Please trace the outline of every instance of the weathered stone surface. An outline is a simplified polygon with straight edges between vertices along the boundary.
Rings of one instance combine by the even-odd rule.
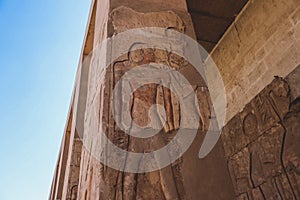
[[[243,111],[239,113],[225,126],[222,137],[225,153],[228,158],[228,165],[235,189],[237,199],[299,199],[299,175],[300,157],[299,144],[300,122],[299,107],[300,109],[299,97],[291,103],[291,98],[290,87],[294,87],[294,85],[289,85],[288,81],[278,77],[254,98],[251,102],[247,104]]]
[[[202,130],[207,129],[210,115],[210,104],[209,93],[203,81],[193,78],[194,72],[188,62],[174,53],[161,50],[141,49],[120,57],[108,68],[100,73],[97,69],[91,69],[90,74],[90,85],[88,94],[86,119],[85,124],[85,137],[89,144],[83,154],[82,169],[78,195],[78,199],[96,199],[100,198],[111,199],[183,199],[196,198],[198,194],[207,193],[205,189],[195,192],[187,191],[188,177],[187,173],[197,170],[196,166],[200,166],[205,163],[208,168],[212,168],[215,164],[214,160],[218,157],[218,177],[222,177],[222,182],[230,183],[229,175],[226,170],[222,150],[220,142],[214,154],[216,156],[208,161],[196,161],[195,166],[189,165],[190,155],[179,159],[171,165],[155,172],[140,174],[123,173],[100,164],[87,153],[99,145],[95,131],[102,127],[110,140],[117,146],[130,152],[148,152],[165,146],[175,136],[179,126],[191,129],[195,126],[188,121],[181,121],[181,110],[177,96],[167,88],[156,84],[147,84],[135,90],[129,102],[130,116],[137,125],[144,127],[153,127],[149,111],[152,105],[157,103],[166,110],[166,121],[163,125],[163,130],[154,137],[141,140],[127,135],[115,123],[110,108],[115,107],[118,122],[122,124],[128,124],[124,118],[118,118],[122,113],[123,101],[128,100],[128,91],[124,91],[124,87],[117,87],[117,83],[125,73],[140,65],[154,63],[165,64],[179,71],[183,68],[183,75],[190,81],[199,97],[199,104],[201,108],[201,118]],[[149,26],[155,26],[174,29],[181,32],[185,32],[185,18],[181,20],[182,13],[178,14],[172,11],[138,12],[128,7],[120,6],[111,11],[112,34],[117,34],[128,29]],[[191,188],[196,188],[201,178],[210,181],[211,188],[219,188],[223,187],[217,180],[209,180],[216,172],[207,172],[203,168],[194,180]],[[215,197],[231,197],[233,193],[231,185],[227,184],[228,189]],[[195,112],[196,99],[184,109],[190,115]],[[114,102],[111,106],[109,100],[113,88],[116,92],[116,97],[119,101]],[[203,138],[192,148],[197,152]],[[136,81],[132,78],[129,82],[131,88],[135,87]],[[97,62],[97,57],[93,56],[91,63]],[[198,154],[192,154],[194,160]],[[212,197],[216,194],[212,193],[207,196]],[[136,44],[129,44],[129,49]],[[177,152],[169,151],[170,155]],[[91,115],[92,112],[101,114]],[[160,119],[160,124],[165,120]],[[168,79],[172,77],[160,77]],[[130,122],[128,127],[130,131]]]
[[[172,11],[163,12],[143,13],[137,12],[132,9],[127,7],[122,6],[113,10],[111,13],[112,22],[114,27],[115,33],[119,33],[126,30],[133,28],[153,27],[174,28],[179,31],[182,32],[184,31],[184,26],[183,22],[179,16],[175,13]]]
[[[66,190],[63,190],[67,192],[64,194],[63,195],[64,198],[69,199],[75,200],[77,199],[78,187],[79,178],[80,170],[81,159],[82,149],[82,142],[80,138],[76,138],[74,142],[73,141],[72,154],[70,168],[68,179],[69,179],[67,183]]]
[[[299,17],[299,2],[294,0],[265,0],[263,1],[255,0],[248,3],[243,11],[227,31],[217,46],[211,54],[219,69],[225,85],[228,105],[227,110],[227,122],[240,111],[244,108],[246,104],[272,81],[274,76],[286,77],[290,73],[300,64],[299,38],[297,36]]]
[[[225,152],[226,157],[232,156],[232,155],[237,153],[238,152],[249,143],[249,139],[246,137],[243,129],[243,125],[239,115],[237,115],[229,122],[227,126],[224,127],[222,135],[221,134]]]
[[[285,147],[283,153],[283,160],[288,176],[291,185],[296,197],[300,199],[300,191],[299,187],[300,183],[300,147],[299,149],[300,143],[300,101],[299,97],[291,104],[289,113],[285,115],[283,123],[286,128],[286,137],[284,145]]]
[[[299,85],[300,79],[300,69],[299,65],[296,69],[287,76],[286,80],[290,86],[290,88],[291,96],[293,100],[299,96],[300,96],[300,89]]]
[[[211,118],[210,108],[211,104],[210,93],[204,81],[196,76],[196,72],[186,60],[171,52],[153,49],[140,49],[121,56],[109,68],[92,67],[89,71],[89,76],[85,78],[80,74],[76,81],[76,87],[71,107],[75,114],[70,114],[52,188],[50,199],[105,199],[122,199],[126,200],[137,199],[209,199],[300,199],[300,168],[299,135],[300,131],[299,100],[299,5],[297,0],[252,0],[220,41],[220,30],[229,25],[227,18],[237,11],[233,7],[241,7],[246,1],[236,1],[234,6],[225,1],[214,7],[212,2],[207,2],[198,8],[205,16],[199,20],[202,24],[211,21],[209,26],[214,25],[211,30],[199,30],[196,35],[186,5],[186,1],[180,0],[172,1],[155,0],[127,1],[111,0],[113,1],[96,2],[91,14],[90,23],[83,52],[85,57],[92,48],[108,37],[129,29],[150,26],[174,29],[195,38],[195,35],[203,36],[203,40],[214,39],[214,41],[204,41],[210,48],[219,42],[211,55],[217,64],[224,80],[228,99],[228,122],[224,129],[221,139],[210,154],[202,160],[198,160],[198,154]],[[99,129],[118,147],[131,152],[149,152],[164,146],[172,140],[180,126],[190,130],[196,128],[188,121],[181,121],[181,108],[175,94],[160,84],[147,84],[137,89],[131,97],[124,87],[136,85],[134,80],[117,87],[116,84],[126,72],[140,65],[150,63],[165,64],[180,72],[191,84],[197,96],[184,111],[191,115],[195,113],[195,104],[198,103],[200,112],[200,126],[194,142],[185,154],[169,166],[150,173],[135,174],[118,171],[101,164],[91,153],[97,151],[103,144],[100,139]],[[163,128],[156,136],[144,139],[136,138],[128,135],[117,126],[116,122],[123,124],[130,130],[130,117],[140,126],[158,127],[165,120],[160,116],[156,122],[151,121],[149,110],[153,104],[158,104],[166,110],[166,122],[162,124]],[[74,135],[78,124],[72,117],[84,115],[77,112],[85,112],[85,119],[80,119],[84,126],[84,147]],[[126,100],[130,109],[129,118],[120,118],[123,104]],[[203,9],[215,13],[214,9],[220,9],[222,4],[226,5],[224,10],[219,12],[223,16],[212,16],[212,13],[203,13]],[[96,51],[90,59],[90,65],[99,62]],[[180,151],[178,145],[176,149],[167,152],[169,156]],[[119,101],[111,102],[113,89]],[[77,105],[84,98],[84,110]],[[184,51],[184,44],[178,44],[177,48]],[[128,50],[134,46],[139,44],[129,44]],[[293,71],[286,79],[273,76],[284,77]],[[79,92],[86,87],[86,93]],[[115,117],[112,108],[116,108]]]

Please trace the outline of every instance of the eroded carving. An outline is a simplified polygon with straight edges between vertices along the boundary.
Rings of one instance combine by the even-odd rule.
[[[143,13],[137,12],[134,10],[130,8],[124,6],[120,6],[112,11],[110,17],[111,15],[113,25],[114,27],[115,33],[119,33],[129,29],[136,28],[152,27],[173,28],[183,33],[185,28],[183,22],[181,19],[175,12],[171,11],[151,12],[147,13]]]
[[[299,199],[300,177],[299,168],[300,170],[300,152],[299,147],[300,135],[300,107],[299,98],[291,103],[291,99],[289,85],[284,79],[276,77],[274,81],[268,86],[246,106],[242,112],[237,114],[226,126],[223,132],[222,139],[226,155],[228,158],[228,165],[234,186],[237,199]]]

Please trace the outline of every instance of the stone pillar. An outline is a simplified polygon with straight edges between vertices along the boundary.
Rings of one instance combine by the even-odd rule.
[[[124,55],[113,61],[108,68],[91,67],[89,73],[87,97],[83,136],[84,146],[82,153],[80,174],[77,199],[92,199],[184,199],[232,199],[234,194],[226,163],[222,146],[218,143],[212,152],[204,159],[198,159],[198,153],[209,124],[210,112],[210,103],[209,90],[202,79],[193,79],[193,74],[197,73],[188,62],[172,52],[153,49],[141,49]],[[101,128],[110,140],[119,147],[128,151],[144,152],[152,148],[153,142],[160,147],[166,145],[176,134],[181,122],[179,108],[176,96],[168,89],[156,84],[147,84],[136,90],[130,103],[131,109],[131,116],[134,122],[141,126],[148,125],[149,119],[148,112],[152,104],[158,103],[163,106],[166,111],[166,122],[156,138],[141,140],[125,134],[116,124],[112,112],[113,105],[111,104],[112,92],[118,80],[129,70],[139,65],[150,63],[165,64],[181,73],[191,84],[198,98],[198,104],[200,109],[201,121],[196,138],[192,145],[183,156],[170,165],[154,172],[142,173],[128,173],[116,170],[102,164],[90,153],[103,144],[96,139],[100,137],[98,130]],[[194,27],[187,9],[186,0],[141,0],[137,1],[129,0],[109,0],[94,2],[93,14],[90,19],[96,23],[90,28],[94,35],[93,42],[94,50],[106,38],[134,28],[157,27],[176,30],[195,39]],[[94,51],[92,56],[91,66],[99,61],[97,57],[98,52]],[[184,127],[191,130],[195,127]],[[134,45],[130,44],[127,51]],[[109,47],[106,50],[109,55]]]
[[[65,179],[67,167],[67,160],[69,156],[70,141],[71,137],[72,117],[73,111],[72,113],[72,109],[69,114],[69,117],[64,135],[62,142],[61,148],[59,153],[58,162],[56,168],[50,195],[49,198],[50,200],[61,199],[62,199],[64,185],[65,183]]]

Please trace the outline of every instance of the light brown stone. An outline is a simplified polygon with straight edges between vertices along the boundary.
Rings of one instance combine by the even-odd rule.
[[[86,68],[80,62],[69,114],[50,195],[50,200],[63,199],[95,200],[120,199],[128,200],[135,199],[151,200],[164,199],[168,200],[181,199],[300,199],[300,180],[299,169],[300,165],[299,138],[299,66],[300,62],[299,23],[299,4],[297,0],[252,0],[241,10],[247,1],[217,1],[175,0],[155,0],[127,1],[113,0],[111,1],[93,1],[89,22],[81,59],[87,58],[89,53],[106,38],[133,28],[156,27],[173,29],[190,36],[205,44],[207,49],[213,49],[211,55],[218,67],[224,82],[227,95],[227,120],[221,138],[207,157],[199,159],[198,154],[210,122],[211,114],[211,93],[216,98],[216,91],[210,91],[204,81],[186,60],[171,52],[153,49],[140,49],[119,57],[107,68],[92,67]],[[93,154],[106,145],[100,139],[101,134],[105,134],[112,143],[126,151],[137,152],[149,152],[166,145],[172,140],[180,127],[189,131],[197,129],[197,134],[194,142],[184,155],[168,166],[153,172],[136,174],[118,171],[99,162]],[[126,72],[140,65],[154,63],[168,65],[182,74],[190,83],[196,95],[196,99],[192,99],[186,108],[182,108],[176,95],[167,88],[157,84],[147,84],[135,90],[132,97],[123,87],[136,85],[134,77],[129,83],[122,82],[119,88],[116,84]],[[127,130],[131,129],[131,117],[136,124],[147,127],[163,126],[162,130],[154,137],[143,139],[129,136],[117,126],[116,122],[128,125]],[[157,122],[151,122],[149,110],[153,104],[158,104],[166,110],[166,123],[160,115]],[[194,116],[197,104],[200,110],[200,126],[196,127],[192,122],[181,119],[183,113]],[[130,111],[128,118],[121,118],[123,102],[128,100]],[[100,61],[96,51],[88,60],[88,67]],[[176,149],[166,151],[169,157],[181,150],[177,144]],[[119,101],[111,103],[112,90],[116,91],[116,97]],[[128,44],[128,51],[132,48],[140,44]],[[178,44],[178,48],[184,52],[184,44]],[[112,108],[116,108],[115,119]],[[145,163],[153,166],[158,163]],[[191,98],[190,93],[185,98]]]

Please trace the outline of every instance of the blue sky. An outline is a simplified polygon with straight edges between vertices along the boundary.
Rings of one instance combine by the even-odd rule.
[[[39,200],[48,199],[49,192],[63,132],[73,87],[75,75],[85,31],[91,0],[46,0],[40,1],[29,0],[25,1],[17,0],[0,0],[0,120],[0,200]]]

